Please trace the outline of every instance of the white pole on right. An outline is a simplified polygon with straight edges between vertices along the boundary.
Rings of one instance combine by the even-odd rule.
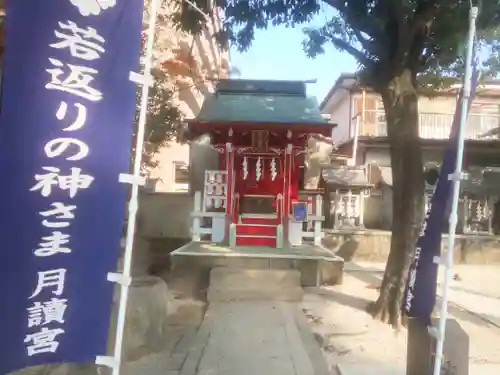
[[[462,178],[462,168],[464,148],[465,130],[468,114],[468,105],[471,89],[472,70],[476,29],[476,22],[479,12],[478,7],[471,7],[469,15],[469,26],[467,46],[465,72],[460,118],[458,133],[456,163],[454,173],[448,177],[452,180],[452,199],[451,210],[449,220],[449,234],[447,244],[446,258],[444,264],[444,281],[442,287],[442,302],[440,308],[439,324],[437,338],[433,375],[440,375],[443,356],[443,349],[444,345],[446,324],[448,313],[448,300],[449,284],[451,280],[452,273],[454,246],[458,213],[458,206],[460,186],[460,182]]]

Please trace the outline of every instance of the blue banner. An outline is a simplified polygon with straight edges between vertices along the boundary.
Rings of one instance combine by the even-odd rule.
[[[0,184],[0,297],[3,302],[0,311],[0,375],[32,365],[61,362],[94,363],[96,355],[105,355],[114,284],[107,280],[107,273],[115,271],[120,249],[128,187],[118,182],[119,174],[129,170],[134,116],[136,108],[136,85],[129,80],[129,72],[139,70],[143,6],[143,0],[34,0],[7,0],[3,88],[0,117],[0,171],[5,175]]]
[[[436,295],[438,272],[438,264],[434,263],[434,257],[440,256],[441,248],[442,230],[447,206],[452,194],[452,181],[447,177],[455,171],[458,142],[458,134],[461,111],[462,91],[457,101],[456,109],[450,133],[450,137],[434,192],[423,223],[409,270],[408,279],[402,305],[403,312],[408,316],[420,319],[425,325],[430,325],[432,313],[436,302]],[[470,109],[478,86],[479,73],[475,64],[471,81],[471,93],[468,103],[468,112]]]

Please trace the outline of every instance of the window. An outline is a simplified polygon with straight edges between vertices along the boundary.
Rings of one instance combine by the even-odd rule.
[[[189,187],[189,171],[187,163],[177,161],[172,164],[174,164],[174,191],[188,191]]]

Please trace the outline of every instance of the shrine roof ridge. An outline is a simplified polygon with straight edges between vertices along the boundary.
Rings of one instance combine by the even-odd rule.
[[[292,125],[317,126],[325,127],[325,133],[333,127],[320,113],[318,103],[315,97],[306,97],[305,82],[297,81],[240,80],[225,79],[219,81],[215,89],[215,93],[206,96],[199,113],[192,123],[225,123],[244,124]]]
[[[215,88],[215,94],[244,94],[248,95],[252,94],[259,95],[265,94],[270,95],[288,95],[297,96],[305,98],[306,96],[306,84],[302,81],[268,80],[231,79],[230,79],[220,79]]]

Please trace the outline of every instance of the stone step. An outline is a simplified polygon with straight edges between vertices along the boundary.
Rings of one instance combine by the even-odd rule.
[[[281,289],[274,288],[258,290],[246,289],[239,289],[235,288],[230,290],[226,289],[221,290],[210,289],[207,295],[208,302],[223,302],[246,301],[266,301],[289,302],[300,302],[303,297],[303,290],[298,287],[293,288]]]
[[[296,270],[256,269],[250,269],[217,267],[213,269],[210,274],[210,284],[207,297],[209,302],[225,302],[239,300],[298,301],[302,299],[303,291],[300,285],[301,279],[300,272]]]
[[[265,269],[218,267],[214,267],[210,273],[210,287],[226,287],[233,286],[237,284],[247,285],[245,284],[272,286],[277,284],[285,286],[289,286],[300,285],[300,273],[298,270],[288,269]]]

